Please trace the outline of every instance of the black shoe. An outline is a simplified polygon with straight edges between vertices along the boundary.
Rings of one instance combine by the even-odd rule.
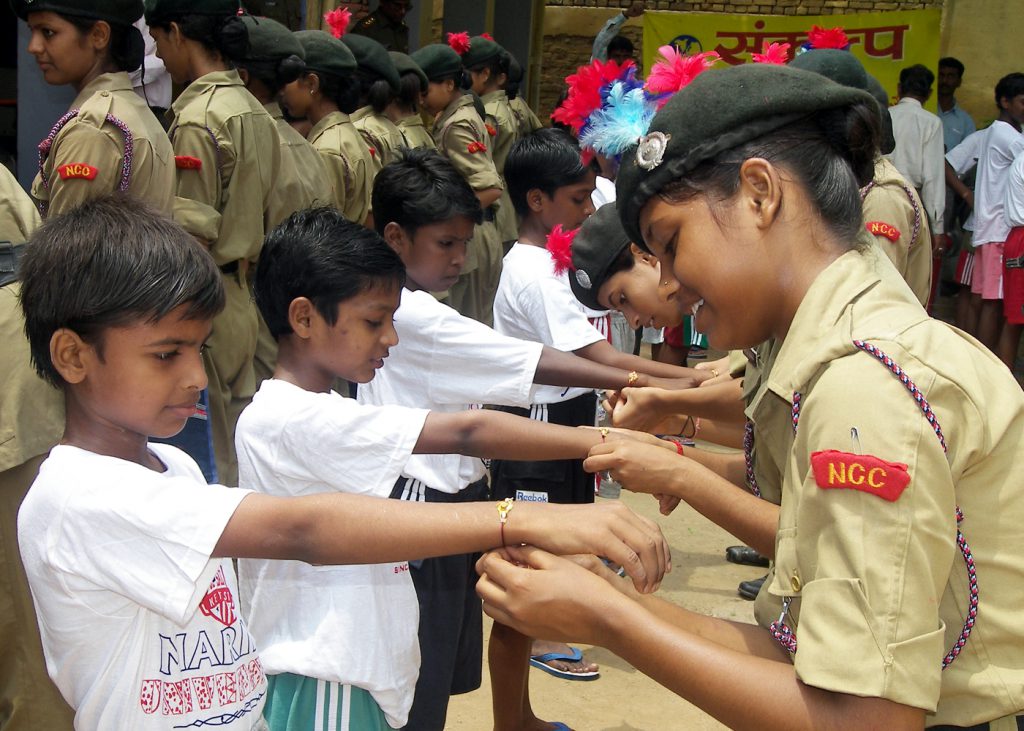
[[[738,564],[765,567],[769,567],[769,559],[760,554],[754,549],[748,546],[729,546],[725,552],[726,560],[730,562]]]
[[[737,589],[739,595],[743,598],[751,601],[755,600],[759,592],[767,577],[767,575],[757,579],[748,581],[740,582]]]

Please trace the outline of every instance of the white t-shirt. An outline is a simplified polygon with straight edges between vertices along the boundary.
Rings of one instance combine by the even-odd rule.
[[[591,195],[591,200],[595,210],[606,204],[616,200],[616,195],[615,182],[603,176],[599,175],[595,179],[595,188]]]
[[[1024,226],[1024,152],[1018,154],[1010,169],[1006,187],[1004,205],[1004,212],[1007,225],[1012,228]]]
[[[48,672],[76,712],[75,727],[81,729],[149,729],[192,728],[261,729],[266,680],[255,645],[237,609],[235,576],[230,561],[210,557],[231,515],[249,491],[207,484],[194,460],[172,446],[151,443],[150,450],[168,468],[161,474],[135,463],[64,445],[53,448],[21,507],[18,519],[19,545],[35,603]]]
[[[958,177],[962,177],[977,165],[980,156],[985,144],[990,127],[972,133],[946,154],[946,160],[953,169]],[[974,231],[974,213],[973,209],[963,224],[964,231]]]
[[[1004,242],[1008,236],[1010,228],[1004,214],[1005,192],[1009,169],[1014,160],[1024,149],[1024,136],[1012,125],[997,119],[992,124],[979,160],[974,199],[975,228],[971,243],[976,247],[987,243]]]
[[[402,727],[406,722],[419,669],[418,603],[406,562],[367,565],[313,566],[299,561],[244,559],[239,561],[239,580],[243,610],[255,636],[259,638],[265,670],[269,674],[290,673],[359,687],[369,691],[393,727]],[[314,393],[274,378],[263,382],[250,405],[241,413],[235,432],[240,485],[275,496],[299,496],[340,492],[388,497],[421,432],[428,411],[394,406],[365,406],[335,393]]]
[[[447,413],[463,411],[478,403],[528,407],[532,402],[534,379],[543,348],[539,343],[507,337],[439,302],[430,293],[405,289],[394,322],[400,340],[370,383],[359,385],[357,398],[360,403],[376,405],[395,404]],[[415,479],[436,490],[455,494],[482,477],[486,471],[480,458],[460,455],[411,455],[401,475]]]
[[[516,242],[504,258],[502,271],[493,307],[494,329],[503,334],[516,338],[538,342],[566,352],[572,352],[606,338],[587,319],[581,305],[572,293],[566,278],[556,275],[550,253],[544,248]],[[536,404],[558,403],[572,399],[592,390],[584,388],[566,388],[551,386],[537,386],[533,398]]]

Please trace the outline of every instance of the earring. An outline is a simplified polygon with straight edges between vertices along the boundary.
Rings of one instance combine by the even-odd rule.
[[[314,95],[314,91],[313,89],[309,89],[309,93],[311,97],[312,96]]]

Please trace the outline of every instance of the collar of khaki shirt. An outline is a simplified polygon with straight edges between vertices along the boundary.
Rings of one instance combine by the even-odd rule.
[[[239,86],[245,88],[237,70],[231,69],[230,70],[210,72],[192,81],[172,104],[171,108],[174,115],[178,113],[195,99],[216,87],[225,86]]]
[[[106,91],[114,92],[123,91],[132,91],[133,88],[128,74],[124,72],[113,72],[99,75],[87,84],[78,94],[71,105],[72,109],[80,108],[90,97],[99,92]]]
[[[334,111],[325,116],[314,125],[307,138],[311,143],[328,129],[335,126],[351,122],[351,118],[346,113],[339,111]]]
[[[472,97],[469,93],[463,93],[460,97],[449,104],[434,124],[434,131],[443,128],[450,118],[463,108],[473,104]]]

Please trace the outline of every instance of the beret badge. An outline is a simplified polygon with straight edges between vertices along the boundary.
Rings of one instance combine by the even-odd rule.
[[[588,290],[592,289],[592,282],[588,274],[582,269],[576,269],[575,275],[577,282],[583,289]]]
[[[636,153],[636,162],[638,166],[648,171],[652,170],[662,163],[667,145],[672,136],[656,130],[639,138],[639,144]]]

